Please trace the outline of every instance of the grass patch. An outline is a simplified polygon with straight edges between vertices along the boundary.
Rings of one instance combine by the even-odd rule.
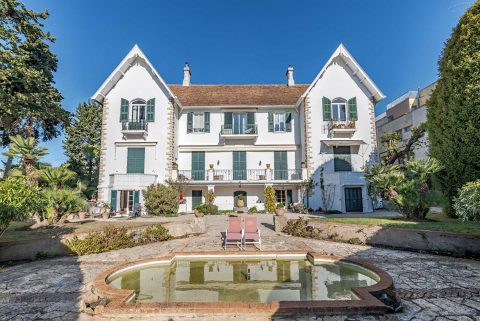
[[[142,222],[122,221],[118,222],[94,221],[88,221],[71,223],[67,223],[63,226],[48,226],[35,229],[31,229],[30,226],[34,224],[34,221],[24,222],[12,222],[6,232],[0,237],[0,241],[9,241],[35,239],[49,237],[60,236],[65,234],[76,233],[76,234],[87,233],[102,231],[105,227],[110,226],[117,228],[125,227],[129,229],[134,229],[141,228],[158,224],[160,222]]]
[[[373,217],[363,218],[321,218],[311,219],[318,221],[345,224],[350,224],[372,226],[378,226],[394,228],[420,229],[425,230],[449,232],[473,234],[474,235],[480,235],[480,222],[463,222],[457,219],[451,218],[442,213],[429,213],[425,221],[415,221],[397,217],[387,218],[384,217],[380,218]]]

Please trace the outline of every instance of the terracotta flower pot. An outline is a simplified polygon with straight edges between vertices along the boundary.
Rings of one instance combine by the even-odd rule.
[[[203,217],[204,215],[205,214],[201,212],[197,209],[195,209],[194,212],[195,217]]]
[[[80,220],[84,220],[86,217],[86,212],[79,212],[78,215]]]
[[[245,205],[244,200],[242,200],[238,199],[237,202],[237,207],[239,208],[243,208]]]
[[[275,209],[275,214],[278,216],[283,216],[285,213],[285,209],[283,208],[279,208]]]
[[[105,219],[109,219],[109,211],[103,211],[102,214],[102,218]]]

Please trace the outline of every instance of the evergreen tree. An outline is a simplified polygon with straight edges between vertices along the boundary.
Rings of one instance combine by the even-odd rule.
[[[429,103],[427,128],[430,142],[430,155],[440,161],[443,168],[437,176],[439,180],[441,189],[450,202],[446,212],[453,214],[451,203],[461,187],[466,183],[480,178],[480,2],[476,1],[468,10],[454,29],[450,39],[446,43],[439,61],[439,72],[440,76],[438,84],[431,97]]]
[[[10,143],[9,137],[19,134],[25,137],[32,137],[48,140],[58,136],[64,125],[69,119],[69,113],[62,108],[61,104],[62,96],[54,86],[53,75],[57,68],[57,58],[50,50],[50,45],[55,39],[47,32],[43,32],[43,22],[48,16],[48,12],[36,12],[29,10],[20,2],[16,0],[1,0],[0,5],[0,132],[1,145],[6,146]]]
[[[87,197],[91,197],[92,193],[96,190],[98,182],[98,174],[100,150],[100,142],[102,118],[102,110],[100,106],[92,102],[80,104],[77,108],[71,123],[66,129],[66,136],[64,143],[65,154],[69,158],[68,162],[72,171],[76,172],[81,181],[85,183],[87,187],[85,193]]]

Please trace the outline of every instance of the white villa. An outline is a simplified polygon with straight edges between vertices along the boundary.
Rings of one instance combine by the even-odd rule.
[[[314,189],[303,201],[315,211],[319,208],[344,212],[371,212],[372,208],[362,170],[364,165],[377,159],[374,105],[385,97],[342,44],[338,47],[311,84],[294,84],[293,67],[287,67],[285,84],[261,85],[196,85],[191,83],[191,72],[188,63],[184,68],[184,84],[168,85],[136,44],[91,98],[103,105],[100,174],[98,192],[99,201],[110,202],[113,210],[125,209],[130,211],[143,202],[142,191],[152,183],[162,183],[169,179],[187,182],[179,211],[190,211],[198,204],[205,202],[205,195],[210,190],[216,194],[215,204],[222,210],[234,209],[236,196],[244,194],[247,208],[254,206],[259,210],[264,209],[264,188],[272,185],[275,189],[278,203],[292,204],[300,201],[302,181],[313,178]]]

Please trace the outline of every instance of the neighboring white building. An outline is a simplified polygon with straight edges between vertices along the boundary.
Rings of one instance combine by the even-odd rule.
[[[386,156],[386,151],[381,142],[382,135],[395,132],[399,134],[401,138],[400,147],[403,147],[411,137],[412,133],[412,129],[427,121],[427,102],[436,86],[436,81],[426,87],[415,91],[410,91],[397,98],[388,104],[386,112],[381,114],[376,117],[377,138],[378,149],[380,158]],[[424,159],[428,157],[428,136],[426,133],[420,141],[420,143],[414,151],[414,159]]]
[[[204,202],[206,193],[211,189],[216,195],[215,203],[221,210],[234,209],[236,195],[246,195],[246,207],[256,206],[258,210],[264,209],[264,187],[271,185],[277,190],[277,202],[299,203],[301,183],[310,176],[317,185],[308,199],[308,207],[334,209],[344,212],[372,212],[362,168],[365,164],[376,161],[376,144],[374,114],[374,104],[383,99],[383,95],[342,44],[340,45],[311,84],[294,84],[293,67],[287,68],[287,84],[265,85],[194,85],[190,83],[191,72],[188,63],[184,69],[183,85],[168,85],[136,45],[102,85],[92,98],[103,105],[102,141],[99,186],[99,200],[110,202],[113,209],[133,209],[137,203],[143,203],[142,190],[152,183],[162,183],[168,179],[187,181],[181,211],[191,211],[195,205]]]

